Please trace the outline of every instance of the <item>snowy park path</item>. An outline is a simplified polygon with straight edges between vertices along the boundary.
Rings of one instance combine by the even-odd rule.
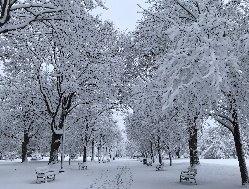
[[[177,159],[173,161],[173,166],[169,166],[169,161],[167,160],[164,161],[166,166],[164,171],[156,171],[156,163],[151,166],[146,166],[141,164],[143,163],[136,160],[126,160],[125,165],[130,168],[131,172],[133,176],[133,182],[130,189],[211,189],[209,188],[218,189],[237,189],[241,188],[241,182],[238,161],[234,159],[224,160],[201,160],[201,164],[198,169],[198,173],[196,178],[198,185],[195,185],[188,182],[179,183],[180,172],[188,167],[189,163],[189,159]],[[249,164],[248,160],[247,162],[248,166]]]
[[[130,189],[133,180],[132,178],[132,174],[130,170],[130,169],[125,166],[121,166],[113,169],[109,169],[102,171],[100,177],[95,180],[93,184],[91,184],[89,188],[86,189]]]
[[[186,169],[189,163],[187,159],[178,159],[173,161],[173,166],[169,166],[169,162],[166,160],[164,161],[166,166],[164,171],[156,171],[154,163],[153,166],[146,166],[137,160],[121,159],[106,163],[88,162],[88,170],[78,170],[78,161],[72,162],[72,165],[65,164],[65,173],[57,174],[55,181],[40,184],[36,184],[35,168],[38,167],[47,165],[47,162],[38,161],[25,164],[0,161],[0,189],[63,189],[211,189],[240,189],[241,185],[240,174],[237,160],[201,160],[201,165],[198,170],[198,173],[196,178],[198,185],[196,185],[186,182],[180,183],[179,180],[180,172]],[[60,166],[59,164],[54,167],[58,172]]]

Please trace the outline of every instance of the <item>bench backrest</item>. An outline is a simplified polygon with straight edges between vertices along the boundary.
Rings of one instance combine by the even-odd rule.
[[[55,170],[49,167],[37,167],[35,170],[36,173],[44,173],[51,172],[55,172]]]
[[[36,173],[44,173],[48,172],[49,168],[47,167],[39,167],[35,169]]]
[[[188,171],[191,172],[193,172],[197,174],[197,168],[193,166],[189,166],[191,167],[188,167]]]

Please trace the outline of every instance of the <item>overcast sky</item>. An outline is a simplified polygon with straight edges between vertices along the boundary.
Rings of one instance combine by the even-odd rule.
[[[103,10],[102,8],[98,8],[94,10],[94,14],[100,14],[103,19],[112,21],[117,28],[124,31],[131,31],[135,30],[136,22],[141,18],[142,14],[137,12],[141,12],[141,8],[136,5],[138,4],[140,5],[144,8],[148,7],[148,5],[145,0],[103,0],[103,1],[108,9],[109,10]],[[227,2],[230,0],[225,0],[223,1]]]
[[[112,21],[116,27],[120,29],[120,30],[129,31],[133,31],[135,28],[136,22],[141,18],[142,14],[137,12],[141,12],[141,8],[138,7],[137,4],[141,5],[143,7],[147,7],[147,4],[144,2],[147,0],[104,0],[105,4],[108,9],[109,10],[104,10],[100,8],[94,11],[94,14],[100,14],[103,19]]]
[[[105,5],[108,9],[109,10],[105,10],[101,8],[95,9],[94,14],[102,15],[101,16],[102,19],[112,21],[117,28],[124,31],[132,31],[134,30],[138,20],[142,18],[142,14],[137,12],[141,12],[141,8],[139,8],[137,4],[138,4],[144,8],[148,5],[144,2],[147,0],[104,0],[105,4]],[[124,115],[119,112],[114,111],[114,115],[113,116],[115,120],[116,120],[118,125],[122,131],[125,127],[124,126],[124,120],[123,122]],[[124,134],[123,132],[123,136],[126,138]]]

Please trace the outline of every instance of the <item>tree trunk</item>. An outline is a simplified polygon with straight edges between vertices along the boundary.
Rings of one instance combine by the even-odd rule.
[[[176,155],[179,159],[180,157],[180,148],[179,146],[176,152]]]
[[[160,145],[160,138],[158,135],[158,139],[157,143],[158,141],[157,147],[159,158],[159,164],[162,164],[162,159]]]
[[[152,141],[150,142],[151,144],[150,148],[151,146],[151,157],[153,164],[155,162],[153,149],[153,145]]]
[[[109,159],[111,160],[112,158],[112,154],[111,153],[112,149],[110,147],[109,149],[109,153],[108,151],[109,155]]]
[[[235,146],[238,159],[239,163],[240,170],[242,182],[242,185],[244,185],[248,184],[248,173],[245,159],[244,155],[243,146],[241,140],[241,136],[239,127],[237,111],[238,110],[234,109],[232,115],[233,120],[234,134],[233,133],[234,138]]]
[[[101,160],[100,155],[100,147],[97,148],[98,158],[98,159],[99,164]]]
[[[83,162],[86,162],[87,160],[87,148],[86,143],[83,148]]]
[[[170,166],[172,166],[172,156],[170,151],[169,154]]]
[[[105,153],[103,159],[107,160],[108,156],[108,147],[105,147]]]
[[[86,162],[87,160],[87,151],[88,137],[86,133],[85,136],[84,141],[83,154],[83,162]]]
[[[49,164],[52,164],[50,163],[54,164],[58,162],[58,150],[61,143],[61,140],[60,142],[62,135],[63,134],[55,134],[53,131],[51,145],[50,153]]]
[[[69,155],[69,165],[71,165],[71,150],[70,148]]]
[[[25,129],[24,134],[24,136],[22,144],[22,163],[25,162],[27,162],[27,147],[29,143],[29,135],[27,134],[29,134]]]
[[[162,164],[162,159],[160,149],[158,150],[159,158],[159,164]]]
[[[198,117],[194,117],[194,121],[190,124],[189,133],[189,143],[190,159],[190,165],[192,166],[197,165],[199,164],[199,160],[197,146],[197,124],[196,122]]]
[[[95,143],[93,138],[92,140],[92,152],[91,161],[94,161],[94,143]]]
[[[98,149],[98,160],[100,164],[101,159],[100,155],[101,157],[102,143],[102,136],[100,136],[100,139]]]

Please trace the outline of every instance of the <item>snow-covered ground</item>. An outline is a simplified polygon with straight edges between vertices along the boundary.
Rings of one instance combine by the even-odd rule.
[[[66,161],[65,164],[65,173],[58,173],[55,180],[47,183],[37,184],[36,182],[35,167],[47,166],[47,161],[30,161],[29,163],[21,164],[18,160],[12,161],[0,161],[0,189],[64,189],[188,189],[192,188],[197,189],[234,189],[241,188],[241,182],[238,161],[233,159],[225,160],[202,160],[196,177],[198,185],[196,185],[186,182],[180,183],[179,178],[180,172],[188,167],[189,161],[188,159],[177,159],[173,161],[173,166],[169,167],[169,162],[165,160],[166,167],[164,171],[155,171],[155,163],[152,167],[143,165],[139,161],[132,159],[120,159],[107,163],[87,162],[88,166],[88,170],[78,170],[78,161],[73,161],[70,167]],[[60,164],[53,166],[53,168],[58,172],[60,168]]]

